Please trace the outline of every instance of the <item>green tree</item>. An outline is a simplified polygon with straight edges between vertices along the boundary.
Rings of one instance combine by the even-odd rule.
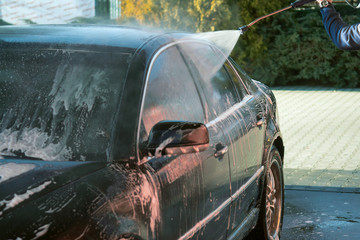
[[[155,1],[151,0],[127,0],[125,1],[121,1],[121,7],[122,11],[121,14],[122,16],[120,20],[121,21],[123,22],[134,21],[140,24],[145,24],[159,25],[160,21],[160,13],[159,15],[160,10]]]
[[[316,9],[311,10],[287,12],[272,21],[270,27],[263,26],[259,28],[259,33],[267,37],[266,40],[268,49],[258,61],[250,63],[252,70],[252,76],[270,85],[315,85],[345,87],[360,87],[360,82],[357,80],[360,73],[360,51],[344,51],[337,49],[328,36],[322,24],[320,12]],[[353,23],[360,22],[360,16],[343,14],[346,22]],[[338,7],[339,11],[342,8]]]
[[[258,30],[259,26],[263,26],[268,27],[271,23],[277,16],[276,15],[263,20],[257,24],[252,26],[250,30],[240,37],[238,47],[234,49],[232,56],[239,62],[247,65],[248,70],[253,71],[252,66],[246,63],[253,62],[257,62],[268,49],[267,43],[264,39],[264,35],[260,34]],[[235,12],[233,12],[233,16],[235,16],[238,21],[238,27],[249,24],[256,19],[285,7],[289,6],[289,1],[287,0],[267,1],[265,0],[227,0],[229,5],[231,5]]]
[[[206,0],[193,0],[193,8],[189,9],[191,15],[195,17],[196,31],[199,32],[213,31],[218,30],[227,26],[231,19],[231,12],[228,5],[225,0],[214,0],[210,1]]]
[[[196,31],[194,24],[195,19],[189,12],[192,7],[192,2],[189,0],[157,0],[160,7],[160,11],[162,21],[160,26],[168,29],[181,30],[192,31]]]
[[[128,0],[126,1],[122,1],[122,18],[118,21],[122,22],[135,21],[140,24],[149,24],[158,27],[163,27],[178,30],[184,30],[196,32],[211,31],[221,29],[225,29],[227,25],[231,22],[232,15],[229,6],[226,2],[226,0],[151,0]]]

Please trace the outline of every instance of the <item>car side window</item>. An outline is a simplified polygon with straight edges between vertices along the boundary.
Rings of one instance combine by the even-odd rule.
[[[155,60],[153,66],[149,69],[150,73],[146,90],[144,103],[143,107],[142,118],[141,135],[148,135],[153,126],[160,121],[165,120],[180,120],[204,123],[204,112],[201,101],[194,83],[192,76],[189,71],[178,48],[176,46],[172,46],[161,53]]]
[[[233,64],[236,69],[237,72],[245,85],[249,91],[253,93],[257,91],[258,91],[256,84],[252,81],[251,77],[248,76],[239,66],[236,62],[232,61]]]
[[[208,111],[209,121],[215,118],[239,101],[238,94],[228,73],[224,66],[226,59],[219,51],[214,49],[207,45],[196,43],[183,47],[187,50],[185,52],[189,60],[192,71],[194,71],[200,84],[200,88],[204,93],[208,105],[205,109]]]
[[[248,96],[248,91],[245,89],[244,84],[245,84],[240,76],[241,75],[236,74],[236,73],[231,65],[227,62],[225,64],[227,71],[231,77],[235,85],[238,92],[240,98],[243,99],[247,94]]]

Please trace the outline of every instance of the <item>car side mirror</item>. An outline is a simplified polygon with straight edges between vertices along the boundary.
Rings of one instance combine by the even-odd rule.
[[[209,146],[209,135],[207,127],[203,123],[180,121],[161,121],[154,126],[151,130],[149,136],[147,147],[148,152],[158,157],[165,155],[174,155],[200,152],[206,150]]]

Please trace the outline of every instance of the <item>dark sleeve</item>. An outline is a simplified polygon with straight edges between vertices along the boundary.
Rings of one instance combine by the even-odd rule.
[[[320,10],[322,15],[324,26],[328,34],[334,43],[339,49],[346,50],[360,50],[360,24],[349,25],[342,20],[339,13],[337,13],[334,7],[331,5],[327,7]]]

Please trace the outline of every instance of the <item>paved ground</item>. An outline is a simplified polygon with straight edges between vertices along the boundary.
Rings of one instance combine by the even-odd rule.
[[[315,188],[332,190],[341,188],[341,191],[350,192],[360,192],[360,89],[340,89],[293,87],[272,89],[278,101],[280,120],[280,125],[283,135],[286,149],[285,156],[285,183],[288,189]]]
[[[360,194],[347,193],[307,191],[285,190],[285,212],[283,224],[282,240],[360,240],[360,211]]]

